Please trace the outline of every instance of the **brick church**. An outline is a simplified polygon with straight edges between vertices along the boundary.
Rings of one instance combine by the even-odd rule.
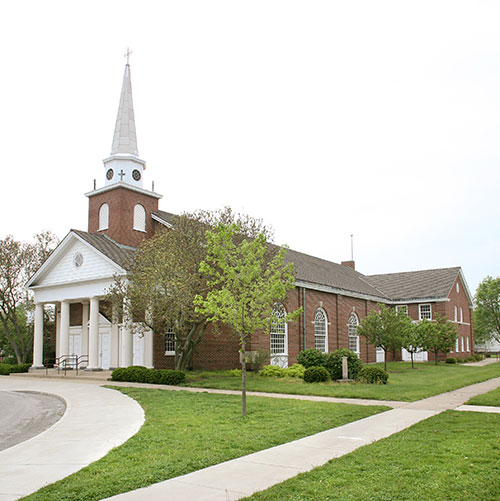
[[[56,358],[61,361],[68,357],[82,361],[87,370],[98,370],[135,365],[160,368],[173,368],[175,349],[171,338],[148,332],[141,336],[133,333],[125,323],[114,323],[104,311],[102,301],[115,276],[126,276],[126,263],[130,261],[141,242],[163,227],[172,228],[172,214],[159,210],[160,195],[143,187],[143,176],[146,165],[138,153],[132,97],[130,66],[126,63],[110,157],[104,159],[104,185],[86,194],[89,200],[88,231],[71,230],[27,284],[33,293],[35,305],[33,368],[44,367],[43,340],[43,305],[54,304],[56,315]],[[249,350],[264,349],[270,353],[271,363],[286,366],[295,362],[300,350],[314,347],[326,352],[341,348],[348,348],[356,352],[364,362],[383,361],[383,352],[357,335],[357,325],[380,302],[403,310],[415,321],[434,318],[435,314],[445,315],[457,325],[458,338],[452,356],[469,356],[473,349],[472,298],[461,269],[457,267],[367,276],[355,270],[355,262],[349,261],[338,264],[291,250],[286,259],[294,263],[296,270],[296,288],[288,294],[287,303],[278,307],[281,313],[303,307],[299,321],[277,324],[271,333],[256,334],[250,343]],[[207,332],[195,351],[193,369],[232,368],[239,365],[238,343],[233,337]],[[410,356],[403,350],[396,356],[405,360]],[[421,361],[428,360],[425,352],[416,355]]]

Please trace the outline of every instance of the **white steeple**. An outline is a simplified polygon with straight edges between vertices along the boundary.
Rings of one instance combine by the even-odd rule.
[[[139,158],[138,153],[132,95],[131,79],[130,74],[130,66],[128,60],[130,52],[127,48],[127,61],[124,74],[120,99],[110,157],[104,160],[105,174],[105,184],[108,185],[121,182],[141,188],[142,184],[143,172],[145,168],[145,162]]]

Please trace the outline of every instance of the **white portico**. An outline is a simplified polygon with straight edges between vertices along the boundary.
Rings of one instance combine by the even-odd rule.
[[[102,307],[102,300],[116,276],[123,276],[127,273],[124,267],[134,254],[133,248],[118,244],[108,237],[75,230],[71,230],[54,252],[28,283],[28,287],[34,294],[35,310],[34,348],[33,368],[44,367],[43,342],[43,309],[45,304],[56,304],[56,362],[73,364],[76,356],[87,370],[97,370],[134,365],[153,366],[153,336],[151,331],[140,335],[132,333],[131,322],[125,317],[114,323],[113,316],[106,313]]]

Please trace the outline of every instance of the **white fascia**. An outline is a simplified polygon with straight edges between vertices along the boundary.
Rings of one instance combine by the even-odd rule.
[[[124,182],[117,182],[89,192],[85,193],[85,196],[90,197],[99,194],[104,193],[115,188],[120,187],[143,194],[159,199],[160,199],[164,196],[152,191],[151,191],[131,185]]]
[[[162,224],[170,229],[173,229],[173,225],[169,223],[160,217],[154,214],[151,214],[152,219]]]

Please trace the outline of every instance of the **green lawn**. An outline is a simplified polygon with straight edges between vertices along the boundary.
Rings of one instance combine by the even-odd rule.
[[[469,412],[446,411],[442,414],[421,422],[404,431],[331,461],[324,466],[284,482],[248,498],[253,501],[332,500],[352,501],[367,500],[379,501],[398,500],[500,500],[500,415]]]
[[[341,384],[332,382],[308,384],[297,378],[270,378],[248,373],[247,384],[248,391],[254,391],[354,398],[364,398],[382,400],[391,400],[414,401],[500,376],[500,364],[494,364],[481,367],[471,367],[462,365],[425,363],[415,364],[415,369],[411,369],[411,364],[404,362],[388,363],[389,380],[387,385]],[[195,372],[188,374],[186,386],[237,390],[241,389],[241,377],[228,376],[228,372],[219,371],[217,372]],[[383,363],[375,365],[383,368]]]
[[[466,404],[471,405],[495,406],[500,406],[500,388],[491,391],[487,393],[476,396],[470,399]]]
[[[119,390],[137,400],[145,411],[146,422],[138,433],[121,446],[114,449],[103,458],[67,478],[48,486],[25,498],[31,500],[97,500],[151,484],[187,473],[234,458],[290,441],[375,414],[388,409],[381,406],[360,406],[253,397],[248,397],[248,413],[246,417],[241,417],[241,401],[239,396],[132,388],[119,388]]]

